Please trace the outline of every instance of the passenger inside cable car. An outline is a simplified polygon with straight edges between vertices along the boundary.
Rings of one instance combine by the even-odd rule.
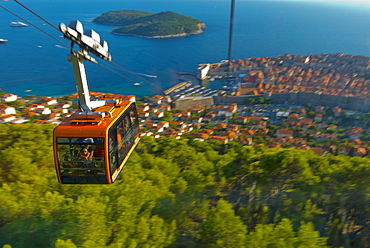
[[[83,140],[84,144],[80,151],[80,156],[85,159],[90,160],[93,158],[96,147],[96,145],[92,145],[93,141],[93,139],[91,138],[87,138]]]

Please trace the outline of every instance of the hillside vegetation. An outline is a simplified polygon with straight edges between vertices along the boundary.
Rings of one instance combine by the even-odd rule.
[[[168,138],[155,139],[147,137],[142,139],[116,182],[111,185],[61,185],[57,183],[53,162],[52,145],[52,131],[55,126],[30,124],[18,125],[0,124],[0,247],[38,247],[74,248],[79,247],[224,247],[370,247],[370,158],[337,156],[330,154],[324,157],[315,155],[311,151],[290,149],[269,149],[262,146],[253,147],[232,143],[185,141]]]
[[[101,24],[105,24],[123,26],[123,27],[113,29],[113,33],[117,34],[132,35],[147,37],[155,37],[162,36],[166,37],[186,35],[198,33],[202,32],[202,28],[204,28],[204,24],[199,20],[169,11],[164,11],[156,14],[144,11],[128,10],[120,10],[116,11],[111,11],[103,14],[92,21]]]

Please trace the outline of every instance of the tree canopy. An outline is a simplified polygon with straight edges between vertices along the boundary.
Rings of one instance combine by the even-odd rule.
[[[290,149],[243,146],[236,143],[186,141],[169,138],[154,139],[149,137],[143,137],[116,182],[111,185],[58,185],[53,164],[52,143],[52,125],[25,124],[21,125],[0,124],[0,247],[52,247],[63,248],[86,247],[298,247],[370,247],[370,183],[370,158],[336,156],[329,154],[323,158],[310,151]]]

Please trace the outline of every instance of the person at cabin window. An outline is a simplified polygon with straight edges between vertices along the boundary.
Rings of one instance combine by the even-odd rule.
[[[90,145],[86,144],[88,145],[85,145],[81,148],[80,153],[81,154],[79,154],[81,158],[88,159],[90,156],[90,152],[88,150]]]
[[[97,146],[93,145],[92,146],[93,140],[92,138],[87,138],[83,140],[83,143],[85,143],[81,149],[80,152],[80,157],[89,160],[91,160],[94,155],[94,154],[96,147]]]

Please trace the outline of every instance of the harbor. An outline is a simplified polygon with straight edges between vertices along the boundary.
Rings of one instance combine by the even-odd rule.
[[[195,85],[190,81],[186,81],[188,82],[183,82],[179,83],[172,87],[164,91],[164,94],[171,97],[172,100],[177,100],[185,97],[192,96],[206,97],[215,96],[219,94],[219,90],[207,88],[207,87],[200,85]]]

